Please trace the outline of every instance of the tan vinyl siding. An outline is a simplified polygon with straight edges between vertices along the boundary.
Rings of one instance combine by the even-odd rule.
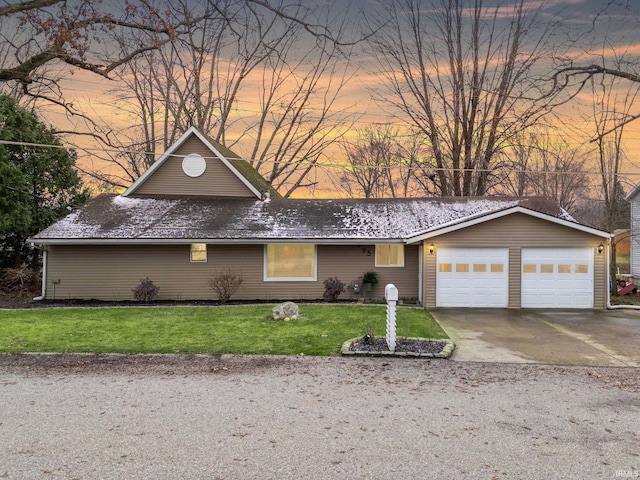
[[[423,274],[424,278],[423,283],[423,305],[428,306],[435,306],[436,302],[436,273],[437,253],[435,250],[433,254],[429,253],[429,245],[431,244],[431,240],[429,240],[424,243],[423,254]]]
[[[521,286],[520,281],[521,247],[593,247],[595,259],[594,266],[594,308],[606,308],[606,298],[605,294],[606,276],[603,256],[596,253],[596,247],[603,239],[591,234],[516,212],[507,216],[466,228],[424,241],[425,259],[424,280],[424,306],[435,307],[436,260],[428,257],[437,257],[438,248],[509,247],[509,306],[515,308],[520,307]],[[428,255],[428,246],[433,242],[436,248],[435,255]]]
[[[400,298],[418,298],[418,246],[406,247],[405,258],[405,267],[374,268],[374,247],[318,245],[317,282],[267,282],[263,281],[264,245],[208,245],[208,263],[193,263],[189,261],[190,245],[126,246],[50,246],[48,255],[47,299],[94,299],[109,300],[132,299],[131,290],[145,277],[150,277],[159,288],[159,299],[183,300],[210,299],[215,297],[208,284],[208,279],[214,277],[222,269],[231,268],[233,272],[242,275],[244,280],[239,290],[232,298],[248,300],[261,299],[321,299],[324,291],[323,281],[330,277],[337,277],[348,285],[369,270],[377,270],[380,282],[369,296],[381,299],[384,295],[384,286],[388,283],[393,283],[399,288]],[[340,298],[358,298],[348,289]]]
[[[508,306],[511,308],[519,308],[521,305],[521,265],[522,251],[521,247],[513,246],[509,248],[509,301]]]
[[[195,135],[190,137],[174,152],[175,156],[170,157],[137,188],[133,195],[217,196],[232,197],[255,197],[254,193],[219,159],[213,157],[213,153]],[[192,153],[196,153],[206,158],[207,170],[199,177],[193,178],[186,175],[182,170],[182,163],[183,157]]]
[[[594,272],[594,307],[599,309],[606,308],[607,303],[608,281],[608,275],[606,271],[606,254],[599,254],[595,251]]]

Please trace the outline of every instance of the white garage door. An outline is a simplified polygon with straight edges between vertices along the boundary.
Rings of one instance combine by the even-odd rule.
[[[442,248],[437,251],[436,305],[444,307],[462,306],[467,307],[508,307],[508,248]]]
[[[522,248],[522,254],[521,307],[538,308],[593,308],[593,250],[589,248]]]

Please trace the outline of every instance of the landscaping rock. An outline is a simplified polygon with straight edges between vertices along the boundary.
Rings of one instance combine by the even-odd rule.
[[[299,308],[297,304],[293,302],[288,301],[278,305],[273,308],[272,313],[272,318],[275,320],[285,320],[283,321],[295,320],[299,317]]]

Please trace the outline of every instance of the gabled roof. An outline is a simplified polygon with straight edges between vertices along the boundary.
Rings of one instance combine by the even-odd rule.
[[[232,199],[201,197],[177,198],[138,198],[109,195],[101,195],[85,206],[33,237],[31,241],[40,244],[99,243],[189,243],[195,241],[218,243],[310,242],[317,243],[399,243],[415,243],[424,239],[512,213],[520,212],[603,237],[608,238],[608,234],[577,223],[563,210],[552,203],[537,199],[495,198],[357,199],[329,200],[275,198],[267,201],[242,198]]]
[[[634,188],[625,196],[625,200],[630,201],[631,201],[633,197],[635,197],[640,190],[640,183],[639,183],[634,186]]]
[[[223,164],[243,183],[247,186],[252,193],[259,199],[262,198],[263,193],[269,188],[271,196],[276,197],[280,196],[278,192],[269,185],[256,169],[238,155],[212,138],[198,131],[195,127],[191,127],[155,162],[124,192],[123,196],[127,197],[135,193],[138,188],[164,163],[192,136],[197,136],[202,143],[211,151],[212,155],[220,159]]]

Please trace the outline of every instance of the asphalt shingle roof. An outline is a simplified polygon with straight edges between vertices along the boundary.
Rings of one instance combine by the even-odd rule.
[[[211,240],[300,240],[317,241],[364,240],[377,241],[406,239],[483,216],[519,206],[571,221],[571,217],[554,203],[540,199],[496,198],[357,199],[326,200],[273,198],[265,201],[253,199],[188,197],[184,198],[136,198],[105,194],[96,198],[88,204],[33,237],[34,242],[58,239],[81,240],[186,240],[192,239]]]

